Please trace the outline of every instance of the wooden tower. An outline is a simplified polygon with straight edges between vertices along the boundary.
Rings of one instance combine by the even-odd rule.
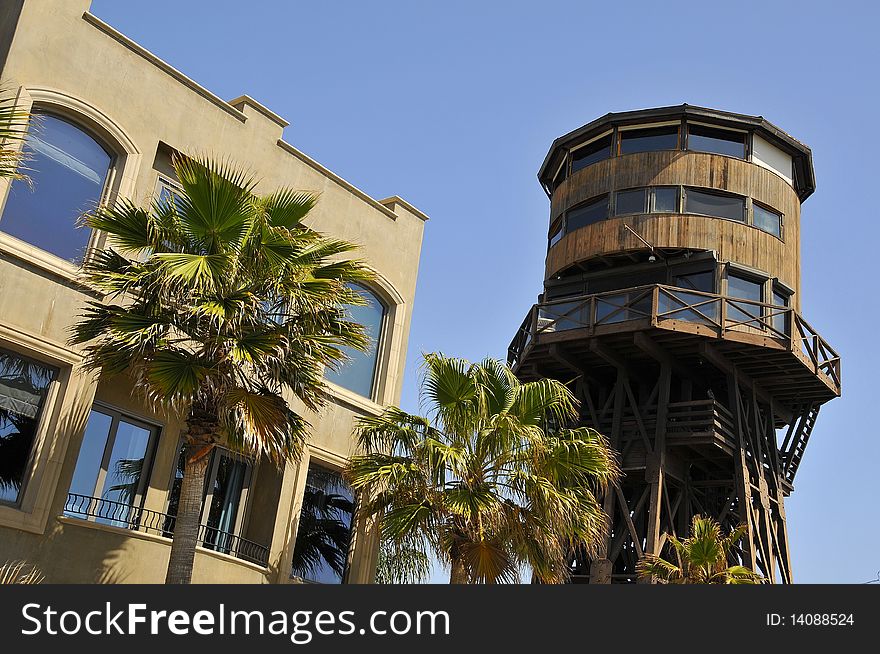
[[[636,582],[635,566],[642,554],[663,552],[667,534],[686,535],[693,514],[714,515],[726,531],[743,522],[749,529],[736,554],[737,560],[776,582],[791,583],[792,575],[784,506],[822,404],[840,395],[840,357],[800,314],[800,205],[815,189],[810,149],[762,118],[685,105],[606,115],[554,141],[538,175],[552,203],[544,289],[509,346],[509,361],[523,381],[549,376],[569,383],[581,402],[581,423],[601,430],[621,454],[625,478],[603,501],[613,524],[601,558],[574,557],[571,577],[576,583]]]

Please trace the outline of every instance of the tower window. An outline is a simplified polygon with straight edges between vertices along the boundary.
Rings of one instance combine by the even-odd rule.
[[[782,232],[782,216],[777,212],[753,202],[753,223],[755,227],[781,238]]]
[[[746,133],[694,124],[687,124],[688,134],[687,149],[693,151],[712,153],[730,156],[745,159],[745,153]]]
[[[656,187],[652,189],[652,204],[651,211],[657,213],[674,213],[678,211],[679,193],[679,187]]]
[[[563,220],[559,220],[556,224],[551,233],[549,237],[549,243],[548,247],[551,247],[560,241],[563,235]]]
[[[96,207],[102,198],[112,158],[105,148],[84,131],[71,123],[49,114],[35,114],[37,118],[24,147],[28,159],[27,166],[32,187],[22,180],[15,180],[11,185],[8,198],[0,222],[0,230],[76,264],[83,261],[90,238],[90,230],[78,227],[81,216]]]
[[[762,318],[762,308],[759,304],[763,302],[763,292],[764,282],[730,272],[727,278],[727,294],[729,298],[745,300],[750,302],[732,302],[728,303],[727,320],[734,322],[742,322],[754,327],[760,327]]]
[[[566,217],[566,233],[572,232],[580,228],[608,218],[608,196],[604,195],[567,212]]]
[[[612,133],[609,134],[596,140],[573,151],[571,155],[571,172],[573,173],[599,161],[610,158],[611,154],[612,138]]]
[[[745,222],[745,201],[743,197],[711,192],[690,188],[685,188],[685,205],[684,212],[690,214],[700,214]]]
[[[619,155],[641,152],[668,150],[675,150],[679,148],[679,125],[673,125],[643,129],[623,130],[619,131]]]
[[[616,196],[615,215],[632,214],[638,214],[647,212],[647,188],[637,189],[617,192]]]

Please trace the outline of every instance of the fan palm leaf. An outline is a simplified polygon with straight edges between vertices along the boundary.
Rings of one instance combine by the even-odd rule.
[[[107,247],[90,255],[83,268],[84,280],[105,294],[104,302],[90,302],[71,331],[71,342],[84,348],[86,366],[105,375],[127,374],[143,397],[160,409],[178,413],[185,421],[185,468],[167,582],[188,583],[191,578],[206,458],[213,448],[222,446],[252,457],[266,457],[278,463],[300,456],[310,424],[285,399],[290,393],[311,410],[319,409],[325,402],[324,370],[344,360],[344,347],[363,349],[368,342],[362,326],[346,319],[345,305],[364,303],[349,285],[373,278],[361,262],[341,257],[355,249],[351,243],[323,236],[302,223],[318,199],[312,194],[282,188],[264,197],[256,194],[257,180],[226,161],[177,156],[172,161],[181,189],[154,201],[147,210],[125,200],[98,209],[84,219],[89,226],[108,234]]]
[[[346,472],[351,485],[361,493],[360,512],[380,519],[382,538],[388,548],[428,550],[449,566],[452,583],[504,583],[517,581],[523,568],[529,565],[541,581],[565,581],[568,552],[576,545],[592,550],[606,531],[608,522],[595,493],[618,480],[617,458],[603,437],[591,429],[554,427],[576,421],[576,401],[564,385],[551,381],[522,384],[505,364],[489,359],[477,363],[430,353],[424,357],[422,403],[428,417],[407,414],[396,407],[387,408],[381,416],[360,419],[355,430],[362,453],[352,458]]]

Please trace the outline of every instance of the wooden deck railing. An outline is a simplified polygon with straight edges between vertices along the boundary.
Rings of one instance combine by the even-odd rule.
[[[708,327],[721,337],[731,332],[750,333],[776,339],[792,351],[800,354],[806,364],[828,376],[839,389],[840,385],[840,356],[793,308],[656,284],[546,302],[532,307],[513,339],[508,350],[508,363],[513,366],[519,362],[526,351],[542,334],[582,329],[591,333],[598,327],[645,319],[662,328],[664,321],[676,320]]]

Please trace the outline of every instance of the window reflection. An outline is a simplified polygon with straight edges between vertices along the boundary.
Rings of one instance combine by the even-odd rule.
[[[13,180],[0,222],[0,230],[74,263],[82,262],[90,237],[90,230],[77,228],[82,214],[95,208],[101,199],[111,162],[111,155],[90,136],[69,122],[48,114],[38,114],[24,147],[28,160],[27,164],[31,187],[23,180]]]
[[[364,306],[356,306],[346,305],[345,310],[345,319],[363,325],[369,340],[369,345],[366,351],[362,352],[349,347],[341,347],[348,360],[340,364],[337,370],[328,368],[325,374],[327,380],[367,398],[372,398],[377,368],[382,331],[386,308],[378,296],[365,287],[357,284],[350,284],[349,287],[358,292],[368,303]]]
[[[608,134],[584,146],[578,148],[571,153],[571,172],[573,173],[599,161],[610,158],[611,154],[612,138],[612,134]]]
[[[642,129],[623,130],[619,131],[620,149],[620,155],[631,153],[666,150],[676,150],[679,146],[679,125],[666,126]]]
[[[760,304],[763,300],[763,282],[757,281],[750,278],[730,273],[727,282],[727,297],[742,299]],[[755,327],[761,327],[762,308],[758,305],[744,302],[740,303],[734,301],[728,303],[727,320],[734,322],[743,322]]]
[[[778,213],[763,206],[753,202],[753,223],[755,227],[781,238],[782,222],[782,216]]]
[[[688,124],[688,133],[687,150],[712,153],[736,157],[745,159],[745,145],[746,137],[745,133],[699,125]]]
[[[704,191],[691,188],[685,188],[685,213],[696,214],[702,214],[717,217],[725,218],[742,222],[745,220],[745,201],[742,197]]]
[[[132,508],[139,505],[146,482],[145,471],[148,467],[158,430],[116,412],[99,408],[93,408],[89,417],[70,488],[70,493],[87,497],[99,498],[114,503],[104,508],[104,516],[97,518],[98,522],[118,526],[128,526]],[[71,503],[67,513],[76,513],[76,503]]]
[[[340,474],[312,462],[309,466],[292,561],[292,575],[316,583],[338,584],[344,581],[351,539],[355,503],[352,491],[344,482]]]
[[[616,193],[616,204],[615,211],[616,215],[641,213],[645,213],[647,209],[647,189],[643,188],[634,190],[620,191]]]
[[[50,385],[57,373],[55,369],[0,349],[0,503],[15,503],[19,501],[34,443],[40,416]]]
[[[603,196],[568,211],[566,215],[566,233],[570,233],[580,228],[607,218],[608,216],[608,196]]]

